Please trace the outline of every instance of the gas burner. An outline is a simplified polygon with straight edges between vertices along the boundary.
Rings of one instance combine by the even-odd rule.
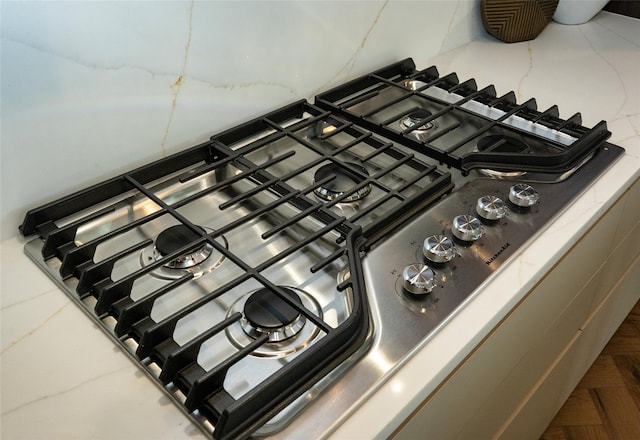
[[[416,124],[420,123],[424,119],[428,118],[433,115],[429,110],[423,109],[419,109],[414,111],[408,115],[400,121],[401,125],[406,128],[413,128]],[[415,128],[414,131],[425,132],[431,130],[437,126],[435,121],[429,121],[420,126]]]
[[[411,129],[407,134],[407,135],[416,139],[422,142],[427,140],[428,138],[438,126],[435,120],[428,121],[416,127],[419,124],[425,119],[433,115],[428,109],[419,109],[414,111],[413,111],[403,118],[401,119],[399,123],[402,130]]]
[[[527,143],[520,139],[512,136],[502,135],[490,135],[480,138],[477,143],[478,151],[485,151],[490,150],[491,152],[504,153],[510,153],[527,154],[531,153],[531,149]]]
[[[255,339],[263,334],[267,334],[269,338],[269,342],[278,342],[283,341],[292,337],[299,333],[306,323],[306,318],[292,306],[270,289],[262,288],[249,296],[244,305],[244,316],[242,320],[242,325],[243,329],[247,335]],[[283,288],[284,292],[290,300],[302,306],[300,298],[296,293],[289,289]]]
[[[515,137],[497,134],[485,136],[481,138],[477,141],[477,151],[488,151],[498,153],[510,153],[527,154],[531,153],[531,149],[527,143],[520,139]],[[516,170],[512,171],[501,171],[490,169],[480,169],[479,171],[486,176],[499,179],[522,177],[528,173]]]
[[[403,83],[404,86],[413,91],[416,91],[423,88],[427,85],[427,83],[417,80],[405,80]]]
[[[220,266],[225,256],[217,252],[211,244],[206,243],[192,251],[166,263],[161,267],[151,272],[153,276],[162,279],[177,279],[182,277],[186,271],[192,273],[198,277]],[[160,233],[154,241],[154,245],[143,249],[140,258],[142,266],[155,262],[200,238],[198,234],[185,225],[181,224],[169,227]],[[224,237],[219,237],[224,247],[228,249],[228,243]],[[200,228],[203,232],[210,233],[214,230]],[[212,254],[216,254],[219,258],[214,258]]]
[[[314,183],[332,177],[332,179],[314,190],[314,194],[324,201],[331,201],[347,193],[352,192],[341,201],[344,202],[353,202],[361,200],[371,192],[371,185],[368,184],[363,187],[353,191],[354,187],[365,181],[365,176],[369,176],[368,172],[363,166],[347,161],[347,165],[351,168],[358,170],[359,174],[340,164],[332,162],[317,169],[314,175]]]
[[[227,317],[240,311],[243,315],[238,325],[229,326],[226,330],[227,337],[236,347],[241,348],[262,335],[268,335],[268,341],[251,354],[260,357],[282,357],[295,352],[307,346],[318,335],[318,328],[307,320],[304,316],[272,290],[263,287],[255,291],[245,294],[231,306],[227,313]],[[305,308],[322,319],[322,311],[320,306],[313,296],[301,290],[290,287],[280,286],[289,299]]]
[[[176,251],[201,237],[185,225],[175,225],[161,232],[157,237],[155,241],[155,248],[159,257],[163,257]],[[186,269],[197,265],[201,263],[209,257],[213,251],[213,247],[208,243],[188,254],[185,254],[165,264],[165,267],[173,269]]]

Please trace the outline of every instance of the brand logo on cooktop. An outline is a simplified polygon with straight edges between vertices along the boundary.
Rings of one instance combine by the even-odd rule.
[[[509,247],[510,247],[510,243],[506,241],[501,247],[495,254],[485,261],[485,265],[489,265],[494,261]]]

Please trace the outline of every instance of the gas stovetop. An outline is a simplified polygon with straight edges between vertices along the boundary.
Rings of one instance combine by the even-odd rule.
[[[38,235],[24,247],[27,253],[148,375],[194,423],[218,439],[253,436],[326,435],[384,381],[461,308],[498,269],[515,255],[622,153],[622,149],[607,143],[606,122],[583,128],[578,115],[563,121],[555,107],[539,113],[533,99],[518,106],[512,93],[498,98],[492,85],[478,91],[474,80],[460,83],[454,73],[441,78],[434,67],[419,72],[411,60],[403,60],[317,96],[314,104],[301,100],[212,137],[209,141],[28,212],[20,229],[23,235]]]

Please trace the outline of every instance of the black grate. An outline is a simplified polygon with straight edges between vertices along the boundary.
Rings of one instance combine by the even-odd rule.
[[[461,83],[454,72],[441,78],[435,66],[418,72],[412,59],[406,59],[339,86],[316,97],[316,104],[345,117],[372,131],[404,144],[464,173],[476,168],[487,168],[503,171],[525,171],[551,173],[562,173],[576,166],[601,146],[610,135],[605,120],[590,129],[581,125],[581,115],[577,114],[566,120],[561,119],[556,105],[540,113],[533,98],[518,105],[513,91],[497,98],[493,85],[478,90],[475,80],[471,79]],[[529,151],[504,151],[497,145],[482,151],[477,150],[477,142],[484,136],[497,133],[508,136],[524,137],[535,146]],[[402,123],[413,115],[412,125]]]
[[[20,229],[23,235],[38,234],[42,241],[42,257],[59,268],[59,279],[75,302],[127,351],[186,413],[219,439],[247,437],[358,349],[368,333],[368,309],[360,258],[369,244],[451,190],[450,176],[423,160],[316,106],[300,101],[212,137],[209,141],[28,212]],[[261,288],[273,292],[303,316],[315,332],[310,347],[300,351],[269,376],[238,396],[224,387],[229,371],[268,344],[266,335],[241,344],[235,343],[233,353],[204,361],[199,358],[204,346],[215,338],[223,337],[243,319],[242,313],[231,311],[187,335],[180,335],[181,323],[238,301],[247,290]],[[328,320],[325,315],[288,296],[280,281],[281,273],[295,259],[309,261],[303,280],[291,288],[309,289],[315,274],[326,272],[333,280],[336,299],[350,304],[341,319]],[[325,201],[313,192],[337,177],[330,174],[314,180],[314,171],[328,164],[338,165],[357,177],[354,186]],[[219,264],[201,272],[187,270],[167,275],[166,265],[205,246]],[[153,241],[160,229],[183,224],[192,240],[163,255],[153,254]],[[368,195],[358,202],[342,203],[366,187]],[[336,271],[349,271],[343,282],[335,282]],[[171,305],[174,297],[186,298],[178,305]]]

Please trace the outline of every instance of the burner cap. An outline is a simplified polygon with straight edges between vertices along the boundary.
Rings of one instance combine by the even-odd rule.
[[[161,257],[168,255],[193,242],[199,239],[200,235],[196,233],[185,225],[181,224],[167,228],[158,235],[155,241],[155,249]],[[203,246],[190,253],[181,256],[169,262],[164,266],[174,269],[186,269],[197,265],[201,263],[209,257],[213,250],[211,244],[205,243]]]
[[[329,177],[334,176],[334,178],[327,182],[322,186],[315,189],[314,192],[320,199],[327,201],[331,201],[347,192],[349,192],[357,185],[365,181],[365,176],[369,176],[368,171],[361,165],[355,163],[347,162],[349,166],[358,170],[362,174],[358,174],[337,163],[331,163],[323,166],[317,169],[314,176],[314,183]],[[371,190],[371,186],[367,185],[349,194],[342,202],[352,202],[360,200],[367,196]]]
[[[503,135],[488,135],[478,140],[477,147],[479,151],[483,151],[490,150],[491,152],[506,153],[529,153],[530,149],[529,145],[521,139],[515,137]]]
[[[285,340],[294,336],[301,330],[307,320],[294,308],[274,292],[267,288],[262,288],[251,294],[244,304],[244,310],[243,329],[250,337],[255,338],[263,334],[268,334],[269,338],[269,342],[276,342]],[[282,288],[288,298],[302,306],[302,302],[299,296],[289,288]]]
[[[159,234],[155,241],[155,246],[159,253],[164,256],[176,251],[179,249],[200,238],[200,235],[191,230],[190,228],[185,225],[180,224],[167,228]]]
[[[433,115],[429,110],[425,109],[419,109],[412,112],[400,121],[402,125],[407,128],[412,128],[422,120]],[[414,129],[417,131],[422,131],[431,130],[435,125],[434,121],[430,121],[425,123],[421,126]]]
[[[409,117],[415,120],[416,122],[420,120],[431,116],[432,114],[429,110],[425,109],[419,109],[409,114]]]

